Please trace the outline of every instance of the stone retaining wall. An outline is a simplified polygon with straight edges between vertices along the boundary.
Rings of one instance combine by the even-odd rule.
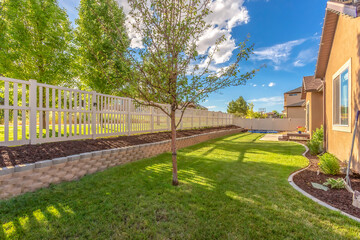
[[[5,168],[0,168],[0,199],[8,198],[28,192],[34,191],[41,188],[47,187],[53,183],[59,183],[65,181],[70,181],[81,178],[85,175],[94,173],[115,166],[129,162],[151,157],[170,151],[170,140],[165,141],[113,149],[92,152],[49,160],[41,161],[34,163]],[[186,137],[177,139],[177,146],[179,149],[200,143],[211,139],[218,138],[223,136],[242,132],[244,129],[240,129],[225,130]]]

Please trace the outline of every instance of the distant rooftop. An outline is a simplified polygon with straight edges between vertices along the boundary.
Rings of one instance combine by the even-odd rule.
[[[285,94],[296,93],[301,93],[302,91],[302,87],[298,87],[298,88],[291,90],[287,92],[285,92]]]
[[[285,107],[300,107],[304,106],[305,102],[304,100],[296,103],[295,103],[284,106]]]

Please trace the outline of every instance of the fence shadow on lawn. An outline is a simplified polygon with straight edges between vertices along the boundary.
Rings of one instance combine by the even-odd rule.
[[[303,238],[318,237],[338,239],[344,238],[346,233],[339,230],[356,228],[355,223],[333,212],[318,206],[292,189],[286,180],[288,175],[295,170],[306,165],[306,160],[302,158],[303,147],[290,143],[280,143],[252,141],[260,136],[244,133],[202,143],[179,151],[179,177],[181,184],[177,187],[171,186],[171,155],[166,153],[154,158],[143,160],[109,169],[103,172],[84,177],[79,181],[60,184],[36,192],[23,195],[7,201],[0,201],[0,238],[10,237],[29,238],[72,238],[76,237],[85,238],[101,237],[105,239],[114,238],[187,238],[199,239],[210,238],[287,238]],[[260,158],[261,154],[265,154],[265,160]]]

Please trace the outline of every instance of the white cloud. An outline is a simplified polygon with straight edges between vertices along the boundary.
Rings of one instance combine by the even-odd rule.
[[[212,109],[216,108],[216,106],[206,106],[207,109]]]
[[[283,100],[283,96],[276,96],[272,97],[267,97],[255,99],[248,100],[247,102],[260,103],[266,103],[267,106],[272,106],[276,105],[283,104],[284,98]]]
[[[306,41],[306,39],[300,39],[296,40],[290,41],[283,43],[274,45],[269,47],[261,48],[259,49],[254,51],[254,55],[252,57],[253,60],[269,60],[273,62],[273,63],[277,65],[288,60],[294,47],[300,45]]]
[[[302,67],[316,60],[317,58],[317,52],[315,48],[311,48],[304,50],[300,51],[296,59],[293,63],[294,66],[297,67]]]
[[[276,85],[274,82],[271,82],[267,85],[270,87],[272,87]]]
[[[211,3],[210,10],[211,8],[212,13],[205,19],[207,23],[211,25],[212,27],[208,29],[206,33],[200,38],[197,44],[198,48],[199,54],[205,54],[214,50],[214,46],[217,39],[224,35],[225,37],[225,41],[219,45],[219,50],[215,53],[214,58],[215,63],[218,64],[226,62],[231,58],[233,52],[236,48],[235,40],[232,37],[231,33],[233,28],[242,24],[246,24],[250,21],[250,17],[247,9],[243,5],[245,0],[216,0]]]
[[[262,84],[262,87],[265,87],[265,84]]]
[[[253,84],[253,87],[256,87],[257,85],[258,84]]]
[[[213,50],[216,40],[225,35],[225,41],[219,45],[219,50],[214,55],[214,63],[219,64],[227,62],[231,57],[233,52],[236,48],[235,40],[231,34],[233,28],[242,24],[246,24],[250,21],[250,17],[247,8],[243,6],[245,0],[215,0],[211,2],[210,9],[212,12],[205,19],[206,23],[212,25],[197,42],[199,54],[206,54]],[[139,34],[132,28],[131,23],[134,23],[134,19],[128,17],[126,24],[131,42],[130,46],[133,48],[143,48],[142,41],[142,36]],[[127,15],[130,11],[130,6],[126,0],[117,0],[124,10]],[[217,70],[213,67],[213,71]]]
[[[302,67],[306,65],[299,60],[297,60],[292,64],[296,67]]]

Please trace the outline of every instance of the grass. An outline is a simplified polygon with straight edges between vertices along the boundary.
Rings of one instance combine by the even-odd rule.
[[[60,184],[5,201],[0,201],[0,239],[188,239],[359,239],[360,224],[337,213],[320,206],[296,191],[287,183],[287,178],[291,172],[307,165],[307,160],[300,155],[305,149],[300,145],[288,142],[259,142],[260,134],[242,133],[213,140],[178,151],[180,185],[176,187],[171,186],[171,155],[167,153],[156,157],[112,168],[100,173],[87,176],[78,181]]]
[[[86,125],[82,125],[82,128],[78,124],[76,127],[72,124],[71,129],[72,135],[81,135],[81,133],[88,136],[89,127],[91,133],[91,126]],[[118,133],[117,128],[114,123],[114,126],[108,126],[110,127],[104,125],[102,128],[104,133],[109,133],[113,132],[114,134]],[[65,136],[65,129],[65,125],[60,125],[60,130],[57,123],[55,126],[55,137],[58,137],[60,131],[62,137]],[[132,125],[132,131],[139,131],[143,126],[145,130],[146,129],[150,129],[150,125],[148,123],[147,125],[134,123]],[[5,141],[5,129],[4,125],[0,125],[0,142]],[[14,129],[11,124],[9,127],[9,141],[14,141]],[[127,134],[127,129],[126,124],[121,124],[118,129],[119,133]],[[22,127],[20,124],[17,129],[18,140],[22,140]],[[168,125],[162,124],[160,125],[154,124],[155,129],[153,130],[155,131],[158,129],[166,129]],[[30,131],[29,125],[26,125],[25,131],[26,139],[29,139]],[[52,138],[52,123],[49,126],[49,137]],[[70,126],[68,124],[66,128],[67,129],[66,134],[68,136],[70,136]],[[42,137],[46,139],[46,129],[42,129]],[[37,127],[37,137],[39,137],[40,130],[38,125]]]

